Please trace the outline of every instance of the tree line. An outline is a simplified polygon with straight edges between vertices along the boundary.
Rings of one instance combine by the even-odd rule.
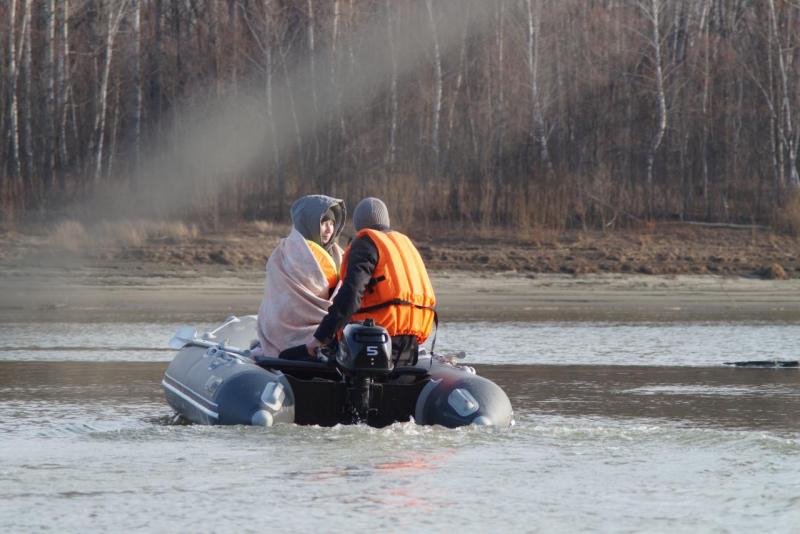
[[[264,127],[234,134],[234,145],[254,144],[233,166],[196,165],[191,174],[228,174],[223,181],[207,175],[191,187],[192,203],[181,206],[182,214],[212,212],[215,217],[285,218],[287,205],[299,194],[321,192],[353,200],[364,194],[382,195],[400,220],[522,227],[604,227],[644,220],[772,223],[800,189],[797,158],[800,133],[800,3],[793,0],[214,0],[7,0],[0,4],[0,130],[0,203],[4,221],[46,216],[112,188],[118,196],[169,181],[169,171],[154,182],[152,161],[169,156],[172,147],[193,142],[192,116],[217,102],[252,102],[250,118]],[[234,161],[230,151],[217,160]]]

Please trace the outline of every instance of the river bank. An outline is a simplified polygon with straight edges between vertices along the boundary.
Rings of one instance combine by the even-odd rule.
[[[489,273],[509,271],[525,274],[708,274],[783,279],[800,278],[800,237],[777,233],[763,227],[727,225],[703,225],[684,223],[662,223],[612,231],[576,231],[486,229],[464,224],[442,224],[432,228],[421,227],[408,232],[418,247],[429,269]],[[121,270],[140,263],[155,271],[200,269],[215,266],[225,271],[261,271],[269,254],[290,229],[288,225],[260,221],[244,222],[213,230],[201,228],[192,223],[136,220],[98,223],[88,227],[76,221],[66,221],[50,226],[33,227],[17,232],[0,230],[0,267],[35,265],[69,266],[77,263]],[[345,232],[339,242],[344,245],[352,237]]]
[[[445,234],[433,239],[422,230],[414,236],[433,278],[442,320],[599,321],[690,321],[727,320],[800,321],[800,240],[755,229],[663,225],[659,227],[609,233],[496,233]],[[255,313],[261,298],[264,260],[289,228],[265,223],[244,223],[233,229],[211,233],[184,224],[160,225],[141,223],[87,229],[78,224],[35,232],[0,235],[0,321],[216,321],[228,315]]]
[[[761,321],[800,322],[800,280],[766,280],[712,276],[578,275],[523,275],[512,273],[480,273],[457,271],[432,271],[432,280],[439,299],[440,320],[531,321]],[[49,268],[29,269],[25,272],[4,272],[0,279],[0,322],[36,321],[41,322],[154,321],[215,322],[229,315],[256,313],[262,294],[262,274],[258,272],[223,273],[188,271],[156,272],[142,265],[139,274],[87,268],[58,271]]]

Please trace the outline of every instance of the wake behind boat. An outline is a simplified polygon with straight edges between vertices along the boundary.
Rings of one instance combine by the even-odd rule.
[[[184,418],[199,424],[236,424],[270,426],[277,423],[329,426],[340,424],[364,423],[378,427],[411,420],[424,425],[440,425],[452,428],[469,425],[506,427],[512,424],[513,414],[509,398],[498,385],[476,374],[473,368],[456,363],[455,358],[421,353],[416,366],[395,367],[391,360],[391,341],[385,329],[367,322],[347,326],[337,352],[329,356],[329,361],[295,361],[269,357],[253,357],[247,348],[255,338],[256,316],[231,317],[218,328],[201,336],[191,327],[181,327],[169,344],[179,351],[166,371],[162,383],[168,403]]]

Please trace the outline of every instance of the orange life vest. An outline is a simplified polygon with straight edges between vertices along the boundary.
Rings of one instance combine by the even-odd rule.
[[[327,282],[329,291],[329,296],[336,287],[339,281],[339,275],[334,261],[331,255],[322,247],[317,243],[311,240],[307,240],[307,243],[312,254],[318,263]]]
[[[432,286],[422,259],[417,249],[405,235],[395,231],[386,232],[370,229],[363,229],[356,234],[356,239],[367,234],[378,249],[378,262],[363,297],[360,308],[352,317],[352,321],[362,321],[367,318],[371,318],[378,324],[386,328],[390,336],[403,335],[415,335],[420,344],[424,342],[432,332],[436,301]],[[342,264],[342,272],[346,274],[350,248],[347,249]]]

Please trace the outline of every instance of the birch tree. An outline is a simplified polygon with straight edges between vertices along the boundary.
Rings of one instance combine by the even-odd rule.
[[[8,61],[9,109],[11,146],[11,158],[12,186],[18,185],[17,181],[21,178],[22,173],[20,157],[19,114],[19,107],[17,95],[18,85],[18,77],[16,55],[15,30],[17,0],[11,0],[9,11],[8,52]]]
[[[43,67],[45,78],[45,124],[44,147],[43,147],[45,162],[43,173],[44,189],[48,192],[54,180],[55,172],[55,152],[54,148],[55,134],[55,88],[57,75],[54,58],[57,46],[56,35],[56,0],[45,0],[42,15],[45,21],[46,33],[46,38],[43,62]]]
[[[392,12],[391,0],[385,0],[385,6],[387,21],[387,32],[388,46],[391,65],[390,90],[390,114],[389,145],[387,153],[386,161],[390,168],[394,167],[396,152],[396,137],[397,131],[398,109],[397,80],[397,62],[394,39],[393,19]]]
[[[71,90],[70,63],[69,30],[70,18],[70,5],[69,0],[61,0],[61,17],[58,62],[58,67],[59,123],[59,149],[61,160],[61,164],[64,168],[70,164],[70,159],[68,147],[67,124],[70,115],[68,105],[70,101]],[[61,172],[60,189],[64,190],[65,185],[63,180],[64,172]]]
[[[800,188],[800,177],[797,166],[797,146],[800,139],[800,130],[795,130],[793,118],[791,97],[795,94],[792,90],[789,78],[789,71],[792,61],[787,61],[785,56],[788,51],[790,59],[796,52],[789,46],[783,48],[780,38],[774,0],[768,0],[771,37],[777,48],[777,57],[781,88],[781,114],[780,119],[783,127],[778,129],[781,136],[781,142],[787,152],[789,171],[789,185],[794,189]],[[789,35],[787,35],[787,45],[791,44]],[[789,9],[799,9],[794,6]]]
[[[504,33],[505,11],[505,0],[497,0],[496,6],[497,12],[496,17],[497,17],[495,37],[497,52],[497,71],[496,75],[497,83],[497,97],[495,105],[494,115],[496,120],[495,159],[493,165],[497,170],[498,181],[503,182],[505,177],[504,174],[504,167],[503,154],[505,147],[506,111],[505,94],[505,82],[504,78],[505,70],[505,37]]]
[[[133,45],[133,49],[130,74],[131,80],[133,101],[132,120],[132,135],[134,168],[138,169],[140,165],[141,139],[141,130],[143,106],[143,95],[141,77],[141,0],[131,0],[131,25]]]
[[[435,177],[436,181],[398,210],[417,221],[439,205],[451,206],[436,216],[499,225],[531,220],[546,225],[609,224],[624,212],[633,220],[655,216],[772,222],[798,186],[800,79],[800,6],[796,0],[491,0],[381,0],[222,0],[204,3],[197,0],[0,0],[0,126],[2,133],[0,188],[6,213],[23,213],[62,200],[83,200],[98,180],[119,188],[137,187],[112,175],[124,165],[174,159],[196,134],[183,112],[235,100],[238,105],[261,104],[253,113],[264,116],[263,149],[253,156],[236,141],[218,148],[229,164],[219,172],[228,180],[219,215],[259,212],[259,216],[284,216],[282,197],[322,187],[350,198],[375,185],[376,168],[393,176],[385,191],[397,195]],[[125,43],[115,21],[119,15],[125,23]]]
[[[267,117],[270,126],[271,140],[271,144],[273,155],[275,174],[277,180],[280,185],[280,199],[284,199],[283,190],[284,183],[281,174],[281,157],[280,150],[278,146],[278,133],[276,127],[276,119],[274,111],[273,94],[273,61],[272,52],[273,44],[271,8],[272,0],[263,0],[264,16],[263,24],[264,28],[263,46],[265,66],[265,91],[267,111]]]
[[[276,123],[276,116],[273,99],[273,61],[272,50],[274,45],[273,0],[261,0],[262,16],[260,20],[260,32],[255,26],[247,9],[243,10],[243,16],[252,36],[260,50],[263,57],[265,114],[268,126],[269,147],[272,155],[268,158],[268,168],[264,171],[273,173],[279,189],[279,200],[283,199],[284,193],[281,169],[281,155],[278,143],[278,133]]]
[[[532,7],[532,0],[526,0],[527,8],[527,39],[528,51],[527,58],[528,62],[529,80],[531,91],[532,114],[531,115],[533,136],[539,146],[541,159],[551,175],[553,168],[549,153],[547,133],[544,120],[539,83],[539,49],[540,21],[541,13],[539,0],[535,0],[536,8]]]
[[[335,124],[338,122],[342,139],[346,137],[345,125],[344,118],[342,114],[342,98],[338,75],[339,59],[339,51],[338,47],[340,30],[341,8],[341,0],[333,0],[333,12],[330,63],[330,82],[333,89],[335,105],[332,108],[332,116],[328,130],[328,148],[329,156],[332,151]]]
[[[33,130],[34,126],[32,115],[33,100],[32,81],[33,73],[31,27],[32,0],[25,0],[23,23],[23,48],[24,98],[24,108],[23,112],[24,130],[23,138],[25,171],[25,182],[31,192],[34,187],[34,175]]]
[[[234,95],[238,94],[239,73],[238,68],[239,43],[238,26],[238,17],[237,0],[229,0],[229,12],[230,38],[232,50],[229,59],[231,67],[231,82]]]
[[[706,0],[702,14],[700,24],[700,29],[703,34],[704,57],[703,68],[703,86],[701,108],[703,124],[702,133],[702,180],[703,196],[706,207],[706,218],[710,218],[709,186],[710,182],[709,173],[709,133],[710,111],[711,61],[710,32],[710,19],[709,12],[712,0]]]
[[[447,161],[451,159],[451,143],[454,131],[455,112],[464,80],[466,76],[467,64],[467,47],[469,34],[470,10],[471,1],[465,4],[459,59],[459,65],[455,85],[451,99],[448,114],[448,122],[444,153]]]
[[[108,88],[114,49],[114,45],[120,22],[127,5],[127,0],[120,0],[116,2],[112,0],[107,7],[107,26],[105,46],[105,56],[98,94],[99,98],[99,111],[96,117],[94,131],[95,143],[94,160],[94,184],[99,183],[103,166],[104,147],[108,101]]]
[[[286,94],[288,94],[290,111],[293,125],[296,145],[296,156],[302,175],[304,167],[303,163],[304,149],[303,139],[301,131],[297,105],[295,97],[295,90],[294,83],[287,64],[287,51],[283,43],[283,39],[278,39],[278,50],[281,57],[281,63],[286,89]]]
[[[666,99],[662,61],[661,22],[665,5],[662,0],[643,0],[638,3],[643,15],[650,26],[650,34],[646,35],[650,49],[652,66],[654,73],[654,98],[656,102],[657,111],[656,128],[652,135],[646,156],[646,189],[648,213],[651,217],[654,213],[655,192],[653,178],[653,172],[655,157],[663,139],[667,124],[667,118]]]
[[[317,165],[319,161],[320,151],[316,123],[319,112],[319,105],[317,92],[316,61],[315,54],[316,56],[315,35],[314,28],[316,23],[313,2],[315,0],[307,0],[307,13],[308,19],[307,28],[308,48],[309,52],[308,57],[310,80],[313,112],[311,120],[312,125],[311,128],[314,138],[314,161]]]
[[[435,87],[434,91],[431,134],[431,147],[433,155],[433,174],[436,175],[439,169],[439,159],[440,155],[439,144],[439,127],[442,104],[443,81],[441,55],[440,51],[436,18],[434,12],[432,4],[432,0],[426,0],[426,4],[432,37],[433,45],[434,79]]]

